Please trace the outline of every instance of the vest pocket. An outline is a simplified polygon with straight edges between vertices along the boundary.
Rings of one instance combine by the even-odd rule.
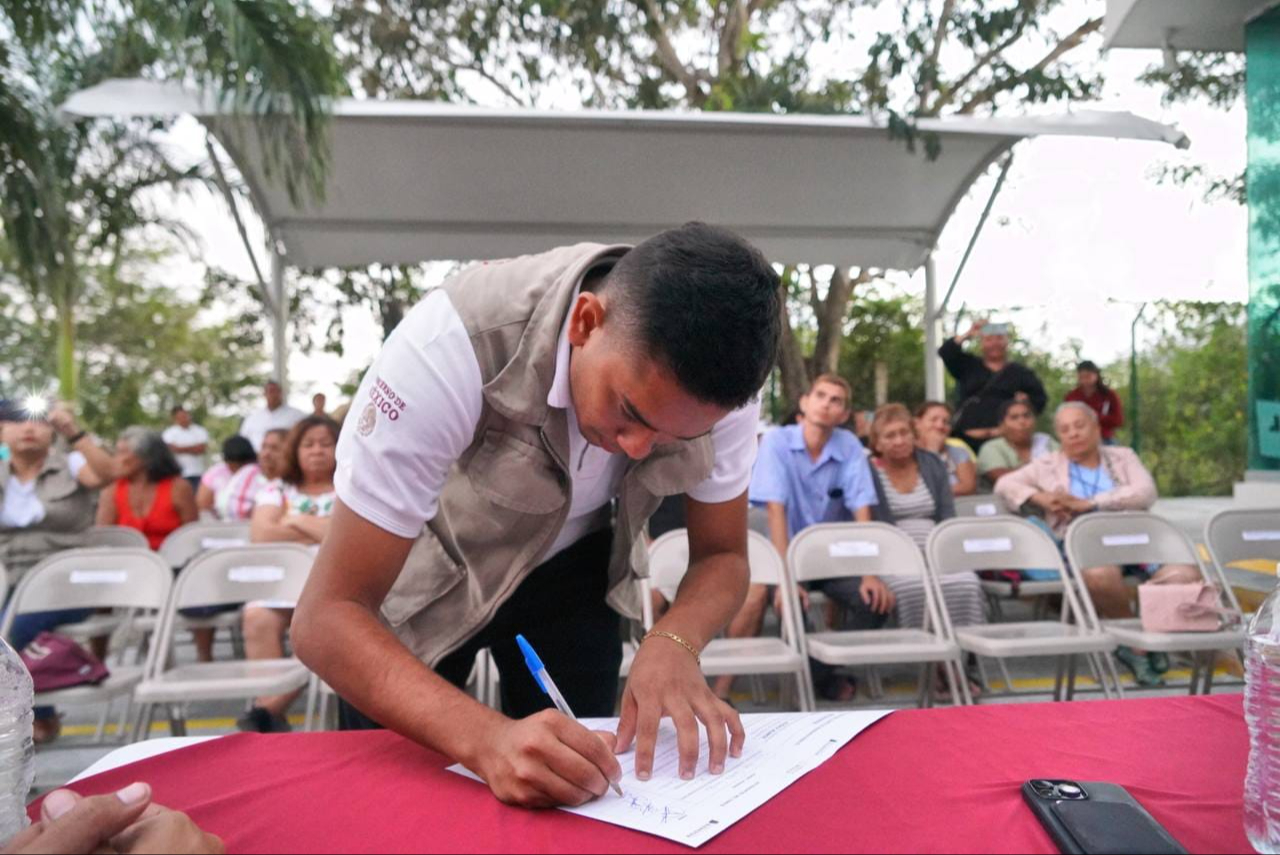
[[[566,490],[563,473],[556,467],[549,454],[543,449],[496,430],[488,430],[485,435],[483,443],[467,465],[466,474],[471,487],[479,496],[499,506],[525,514],[545,515],[555,512],[566,503]]]
[[[398,627],[452,590],[464,577],[466,570],[447,551],[438,537],[431,531],[425,529],[412,548],[396,581],[383,601],[380,612],[391,626]]]

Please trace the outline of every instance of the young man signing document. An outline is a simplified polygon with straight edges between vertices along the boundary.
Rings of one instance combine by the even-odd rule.
[[[711,775],[741,752],[744,734],[738,715],[711,692],[699,668],[699,653],[741,607],[748,587],[746,494],[756,450],[757,395],[774,363],[782,312],[777,274],[759,252],[731,232],[694,222],[631,247],[585,244],[470,267],[424,298],[389,337],[351,405],[338,448],[338,503],[292,626],[297,655],[340,694],[344,728],[387,727],[461,762],[484,779],[500,801],[525,806],[577,805],[605,793],[622,772],[613,754],[635,748],[636,775],[651,775],[659,721],[669,716],[678,732],[679,774],[692,779],[698,766],[701,727],[706,730]],[[613,715],[621,660],[620,615],[640,615],[638,579],[646,573],[645,524],[664,496],[686,493],[691,564],[672,606],[640,645],[625,688],[617,734],[595,734],[554,709],[525,668],[515,637],[522,633],[545,661],[570,707],[584,718]],[[489,648],[500,670],[504,716],[476,702],[462,691],[478,650]]]

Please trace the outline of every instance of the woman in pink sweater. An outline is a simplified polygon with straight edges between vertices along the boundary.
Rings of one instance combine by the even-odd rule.
[[[1073,518],[1093,511],[1146,511],[1157,501],[1155,482],[1136,454],[1130,448],[1103,445],[1098,414],[1081,401],[1062,404],[1055,417],[1055,428],[1062,450],[1041,457],[1000,479],[994,491],[1012,508],[1019,509],[1029,504],[1042,513],[1056,536],[1061,539]],[[1124,581],[1126,573],[1147,576],[1146,567],[1128,568],[1113,565],[1078,569],[1103,620],[1134,617],[1129,590]],[[1159,685],[1168,666],[1167,656],[1121,647],[1116,657],[1132,671],[1141,685]],[[1169,564],[1161,567],[1150,576],[1150,581],[1200,582],[1200,572],[1193,566]]]

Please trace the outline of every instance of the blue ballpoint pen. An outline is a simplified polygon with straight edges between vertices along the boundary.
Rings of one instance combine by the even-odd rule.
[[[555,707],[563,714],[572,720],[577,721],[576,717],[553,681],[540,658],[526,639],[521,635],[517,635],[516,639],[518,646],[524,656],[525,663],[541,690],[548,695]],[[611,786],[618,796],[623,796],[623,792],[617,782],[611,782]]]

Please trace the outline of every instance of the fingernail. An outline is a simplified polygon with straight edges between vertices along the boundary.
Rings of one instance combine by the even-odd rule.
[[[687,780],[691,780],[693,777],[693,772],[690,770],[684,769],[686,770],[681,770],[680,775],[682,779]]]
[[[637,771],[636,776],[638,780],[643,781],[648,781],[650,778],[650,773],[647,771]]]
[[[740,758],[742,755],[742,750],[741,748],[735,749],[731,751],[731,756],[735,758]]]
[[[150,789],[148,785],[144,783],[135,783],[115,793],[118,799],[126,805],[135,805],[145,800],[150,795]]]
[[[721,774],[724,770],[724,766],[721,764],[712,764],[710,768],[710,774],[717,775]]]
[[[51,793],[46,797],[43,807],[44,812],[53,820],[59,819],[75,807],[76,800],[73,794],[66,790],[58,790]]]

